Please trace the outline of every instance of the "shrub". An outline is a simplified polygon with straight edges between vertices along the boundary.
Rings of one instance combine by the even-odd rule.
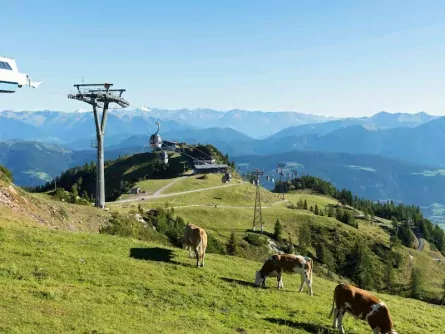
[[[66,219],[68,219],[69,215],[66,209],[62,207],[60,207],[59,211],[60,215]]]
[[[12,181],[13,179],[13,177],[11,171],[4,166],[2,165],[0,165],[0,179],[6,181]]]
[[[106,234],[115,235],[125,237],[129,237],[147,241],[155,241],[159,242],[163,244],[168,244],[168,240],[166,236],[161,234],[157,232],[150,226],[145,226],[132,217],[124,216],[117,213],[114,213],[108,224],[109,225],[104,226],[99,229],[99,233]]]
[[[209,234],[208,233],[207,243],[207,247],[206,252],[208,253],[212,253],[216,254],[225,255],[226,253],[225,245],[215,238],[213,235]]]
[[[249,233],[244,239],[250,244],[256,246],[263,246],[267,245],[267,240],[265,236],[259,234],[253,233]]]

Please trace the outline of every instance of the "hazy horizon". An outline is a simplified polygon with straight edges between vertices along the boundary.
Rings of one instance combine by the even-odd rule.
[[[189,111],[210,110],[217,112],[225,113],[235,111],[257,112],[268,113],[294,113],[317,116],[333,119],[354,118],[371,117],[375,115],[380,113],[399,114],[409,114],[413,115],[421,113],[425,113],[432,116],[444,116],[422,111],[413,112],[393,111],[387,111],[383,110],[372,113],[368,115],[346,116],[342,116],[319,114],[306,113],[304,112],[293,110],[252,110],[236,108],[224,110],[220,109],[201,107],[196,108],[192,108],[182,107],[184,108],[171,109],[159,107],[149,107],[148,106],[149,110],[143,110],[144,106],[140,107],[133,107],[122,109],[110,109],[110,111],[115,112],[119,112],[119,110],[124,110],[129,111],[137,109],[144,113],[150,113],[151,110],[158,110],[170,112],[185,110]],[[61,110],[44,108],[42,109],[37,109],[33,110],[29,109],[20,110],[6,109],[0,109],[0,112],[41,112],[45,111],[56,112],[65,112],[69,113],[80,112],[78,113],[92,112],[92,108],[90,111],[88,108],[79,108],[71,110]]]

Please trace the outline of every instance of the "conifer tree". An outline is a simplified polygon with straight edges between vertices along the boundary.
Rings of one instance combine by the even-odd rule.
[[[305,223],[303,223],[300,228],[299,239],[299,247],[301,254],[306,254],[308,249],[311,245],[311,231],[309,225]]]
[[[315,204],[314,210],[314,214],[317,215],[319,215],[319,209],[317,204]]]
[[[304,201],[303,208],[304,210],[308,210],[308,205],[306,199]]]
[[[227,254],[233,256],[234,256],[238,254],[238,241],[234,232],[232,232],[228,241],[226,245]]]
[[[282,227],[279,219],[277,218],[274,228],[274,236],[275,240],[276,240],[280,242],[282,241]]]
[[[420,298],[421,294],[423,279],[421,272],[419,268],[413,268],[411,272],[410,288],[411,296],[412,298],[416,298],[416,299]]]
[[[334,217],[335,215],[335,211],[333,206],[329,206],[328,211],[328,216],[330,217]]]

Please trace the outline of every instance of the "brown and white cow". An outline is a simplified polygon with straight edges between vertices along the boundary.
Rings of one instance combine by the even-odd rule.
[[[207,235],[205,230],[193,224],[188,224],[185,229],[184,233],[183,242],[183,247],[189,250],[189,257],[193,257],[192,254],[192,250],[194,251],[197,262],[196,263],[196,267],[199,267],[201,261],[201,266],[204,267],[204,259],[207,246]]]
[[[333,327],[338,329],[340,333],[344,334],[345,332],[342,323],[344,315],[347,312],[354,316],[356,319],[360,319],[368,322],[372,329],[374,334],[397,334],[393,326],[393,323],[388,309],[384,303],[376,297],[367,291],[358,288],[353,286],[341,283],[342,284],[337,285],[334,291],[334,298],[330,316],[334,315]]]
[[[310,295],[313,296],[312,285],[312,276],[313,262],[311,258],[293,254],[275,254],[268,258],[260,270],[256,272],[255,285],[265,287],[265,281],[268,276],[272,276],[276,273],[278,284],[277,289],[284,288],[282,277],[282,272],[291,273],[299,273],[301,276],[301,283],[299,291],[300,293],[302,290],[305,282],[308,286]]]

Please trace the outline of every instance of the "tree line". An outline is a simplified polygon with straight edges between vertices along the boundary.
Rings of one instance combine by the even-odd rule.
[[[338,190],[332,183],[313,176],[304,175],[288,181],[280,182],[276,182],[274,191],[277,192],[295,190],[304,190],[308,189],[320,194],[326,195],[335,198],[343,205],[349,205],[371,217],[371,221],[377,216],[392,221],[395,228],[393,233],[405,246],[412,247],[413,237],[411,231],[419,232],[423,237],[437,248],[440,252],[445,252],[445,232],[439,225],[435,224],[428,219],[424,217],[419,207],[414,205],[397,204],[393,201],[373,201],[356,196],[350,190],[344,189]]]

